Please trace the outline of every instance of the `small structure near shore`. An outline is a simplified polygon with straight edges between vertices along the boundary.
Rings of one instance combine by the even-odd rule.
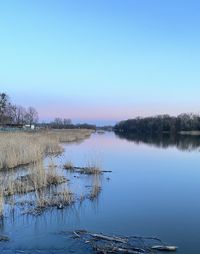
[[[23,129],[28,130],[35,130],[35,125],[33,124],[27,124],[23,126]]]

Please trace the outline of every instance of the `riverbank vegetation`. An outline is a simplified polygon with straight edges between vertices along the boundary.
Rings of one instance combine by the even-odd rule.
[[[2,179],[3,191],[3,195],[6,196],[11,196],[17,194],[24,194],[35,191],[37,192],[50,186],[55,185],[55,186],[59,184],[67,182],[66,178],[57,174],[56,170],[51,168],[52,169],[45,170],[44,165],[43,167],[42,163],[36,163],[38,164],[34,165],[34,170],[33,170],[25,175],[19,176],[16,179],[12,174],[6,179]]]
[[[77,201],[81,202],[86,199],[93,201],[98,197],[101,191],[101,174],[88,174],[87,179],[90,183],[80,192],[71,192],[68,182],[70,185],[75,181],[82,181],[80,177],[74,178],[74,173],[82,174],[82,172],[76,172],[72,171],[67,176],[65,170],[61,170],[59,166],[57,166],[52,162],[48,165],[46,165],[41,161],[28,167],[24,173],[19,169],[17,173],[16,170],[5,171],[0,172],[0,215],[2,219],[7,215],[9,205],[11,210],[19,209],[24,214],[39,215],[49,208],[53,208],[62,209],[72,204]]]
[[[51,207],[63,207],[67,205],[70,205],[73,200],[73,195],[69,189],[67,184],[69,180],[58,172],[56,168],[49,167],[45,167],[42,161],[41,161],[31,166],[25,174],[19,175],[15,174],[14,171],[9,171],[9,174],[0,174],[0,183],[1,187],[0,194],[0,215],[2,219],[5,215],[4,206],[9,204],[11,208],[20,206],[24,213],[30,213],[34,215],[38,215],[42,213],[46,208]],[[64,185],[62,189],[57,187]]]
[[[13,168],[18,166],[36,162],[40,160],[46,156],[50,154],[57,154],[62,152],[63,148],[60,142],[73,142],[82,140],[90,136],[93,130],[77,129],[72,130],[55,130],[35,132],[0,132],[0,144],[1,142],[0,151],[0,169],[4,169]]]
[[[125,120],[127,121],[122,121],[115,125],[114,129],[116,132],[127,133],[139,133],[137,134],[144,133],[150,134],[155,133],[171,133],[173,134],[183,132],[196,131],[200,131],[200,115],[190,113],[192,114],[183,114],[176,116],[178,117],[166,115],[160,115],[152,117],[143,117],[145,118],[138,117],[133,119]]]

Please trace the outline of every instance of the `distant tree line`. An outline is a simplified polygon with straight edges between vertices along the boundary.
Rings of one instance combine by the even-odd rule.
[[[157,133],[172,133],[174,134],[183,131],[200,131],[200,115],[191,113],[189,114],[184,113],[177,116],[178,117],[166,115],[160,115],[152,117],[145,117],[143,118],[139,117],[120,122],[115,125],[114,130],[118,132],[129,133],[146,133],[150,134]]]
[[[86,129],[94,129],[95,131],[96,127],[97,126],[90,124],[85,123],[83,124],[73,124],[71,120],[72,119],[62,118],[58,117],[54,119],[55,120],[49,123],[41,123],[37,125],[40,127],[46,128],[59,129],[73,129],[77,128]]]
[[[11,103],[9,96],[5,93],[0,93],[0,125],[17,125],[30,124],[28,125],[34,124],[38,122],[38,113],[35,108],[31,107],[28,107],[27,109],[22,106],[16,105]]]

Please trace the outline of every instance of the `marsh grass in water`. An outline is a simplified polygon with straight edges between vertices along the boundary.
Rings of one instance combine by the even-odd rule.
[[[39,215],[43,213],[47,209],[54,207],[58,209],[62,209],[69,206],[75,202],[81,202],[86,199],[95,200],[101,192],[101,183],[100,179],[101,175],[97,174],[88,174],[88,179],[91,183],[89,191],[81,192],[81,194],[78,192],[72,193],[69,188],[68,184],[68,180],[63,176],[63,172],[57,167],[53,161],[50,161],[50,164],[45,167],[42,162],[34,164],[28,171],[26,174],[18,175],[14,174],[16,170],[8,171],[7,177],[1,177],[2,192],[0,192],[0,210],[2,217],[5,215],[4,210],[4,204],[6,198],[6,204],[9,204],[10,208],[11,209],[15,210],[15,207],[19,207],[23,212],[24,214]],[[80,179],[81,182],[81,178],[76,178]]]
[[[29,203],[32,203],[36,205],[36,201],[38,202],[43,199],[38,199],[38,193],[42,193],[45,197],[48,188],[55,187],[55,191],[58,185],[66,183],[68,180],[63,176],[58,174],[56,168],[45,168],[42,162],[34,164],[28,171],[26,175],[18,175],[17,177],[13,170],[8,172],[11,173],[6,175],[2,174],[0,176],[0,216],[3,217],[4,213],[4,206],[5,202],[13,207],[18,202],[20,198],[22,204],[24,204],[23,198],[25,199],[28,193],[35,193],[36,198],[34,203],[30,198]],[[67,194],[71,193],[67,189],[67,185],[63,194],[63,200],[67,201],[66,200]],[[56,203],[58,200],[58,198],[52,197],[51,203],[48,205],[53,204],[53,199]]]
[[[29,192],[36,191],[40,189],[45,188],[52,185],[57,185],[63,183],[67,181],[63,176],[58,175],[55,169],[51,169],[45,170],[45,169],[41,163],[39,164],[35,164],[34,170],[30,170],[32,171],[27,174],[22,176],[20,176],[15,179],[12,174],[4,181],[4,195],[6,196],[10,196],[16,194],[24,194]]]
[[[68,170],[72,170],[73,172],[74,167],[73,163],[71,161],[67,161],[63,166],[64,169]]]
[[[66,172],[62,170],[56,156],[48,156],[47,160],[43,161],[43,157],[42,159],[38,157],[38,161],[31,164],[23,169],[10,169],[6,171],[1,171],[0,178],[0,183],[2,187],[2,192],[0,189],[0,216],[1,214],[3,219],[7,214],[7,207],[9,206],[10,211],[22,211],[23,214],[39,215],[47,209],[52,208],[62,209],[69,206],[75,202],[81,202],[86,199],[95,200],[101,192],[101,187],[100,176],[103,172],[98,161],[95,159],[86,160],[85,167],[74,167],[72,161],[68,160],[63,166],[64,169],[69,170],[70,173],[76,172],[80,174],[88,175],[88,181],[92,180],[89,190],[81,190],[81,195],[78,191],[74,193],[71,192],[67,183],[69,180],[65,178]],[[76,180],[75,179],[72,174],[70,178],[73,184],[79,184],[79,182],[73,182],[74,181],[81,181],[82,178],[77,176]],[[34,135],[29,133],[23,133],[23,135]],[[37,136],[42,134],[36,134]],[[49,133],[50,137],[51,133]]]
[[[41,191],[37,191],[36,194],[36,200],[34,208],[29,210],[28,213],[30,213],[34,215],[39,215],[43,212],[48,208],[57,207],[58,209],[62,209],[70,205],[74,202],[74,196],[72,192],[68,189],[65,187],[62,191],[58,192],[52,193],[51,192],[47,194],[47,193]]]
[[[80,173],[80,174],[93,175],[97,175],[102,174],[102,169],[99,162],[98,161],[93,159],[94,160],[87,160],[86,165],[87,166],[82,167],[78,167],[74,166],[74,165],[71,161],[67,161],[63,166],[63,169],[73,172]]]

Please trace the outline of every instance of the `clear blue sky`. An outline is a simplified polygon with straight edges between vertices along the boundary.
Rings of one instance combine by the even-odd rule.
[[[0,5],[0,90],[9,93],[14,103],[26,106],[32,105],[36,107],[40,114],[40,119],[50,119],[58,116],[71,118],[75,121],[87,121],[99,123],[110,123],[139,115],[151,115],[163,113],[176,114],[183,112],[200,112],[200,106],[200,4],[200,0],[75,0],[1,0]]]

